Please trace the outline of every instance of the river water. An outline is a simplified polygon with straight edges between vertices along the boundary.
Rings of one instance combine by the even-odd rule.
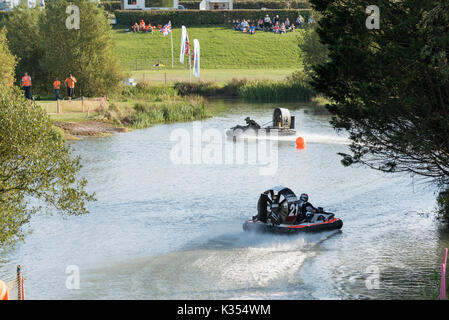
[[[412,181],[411,177],[386,175],[363,167],[342,167],[337,152],[348,152],[347,139],[335,133],[328,123],[328,117],[314,114],[308,106],[284,104],[295,115],[298,134],[306,139],[307,150],[297,151],[294,140],[278,142],[278,167],[275,175],[260,175],[260,166],[252,164],[174,164],[169,155],[177,142],[169,139],[174,129],[183,129],[193,134],[193,125],[200,126],[202,130],[219,129],[223,138],[226,129],[240,122],[249,115],[261,124],[271,120],[274,104],[252,105],[234,101],[215,101],[218,111],[214,118],[196,122],[161,125],[108,137],[84,139],[71,144],[74,152],[82,156],[84,166],[81,173],[88,179],[88,190],[96,193],[97,201],[89,205],[90,215],[64,218],[59,215],[40,214],[31,220],[32,234],[28,235],[25,242],[7,255],[7,261],[0,268],[0,278],[13,276],[17,263],[24,267],[26,299],[409,299],[430,297],[426,293],[433,272],[439,268],[443,248],[448,245],[448,237],[431,212],[435,209],[435,195],[432,189]],[[242,223],[255,214],[258,197],[265,190],[278,185],[288,186],[298,194],[308,192],[312,203],[334,213],[344,221],[342,231],[290,236],[247,233],[242,230]],[[67,277],[76,275],[79,269],[79,289],[67,289]]]

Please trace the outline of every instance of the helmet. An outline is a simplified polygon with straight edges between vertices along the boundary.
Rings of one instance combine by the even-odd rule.
[[[247,123],[250,119],[250,117],[246,117],[245,120]]]
[[[308,200],[309,198],[307,194],[304,193],[300,195],[300,200],[304,202],[308,202]]]

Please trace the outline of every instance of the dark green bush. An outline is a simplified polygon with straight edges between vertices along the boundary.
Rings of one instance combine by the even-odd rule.
[[[288,18],[293,22],[300,12],[307,20],[311,12],[310,8],[301,10],[295,9],[290,10],[286,9],[258,10],[252,9],[242,9],[240,10],[225,10],[221,11],[197,10],[116,10],[115,14],[119,25],[125,25],[129,26],[142,19],[148,23],[149,22],[154,25],[160,24],[161,25],[165,24],[170,20],[173,26],[179,27],[182,25],[192,26],[211,25],[228,25],[235,19],[245,19],[256,20],[262,18],[267,14],[271,17],[277,14],[283,19]]]
[[[116,10],[120,10],[121,8],[121,2],[119,1],[103,1],[102,4],[103,8],[107,11],[112,13],[113,12]]]

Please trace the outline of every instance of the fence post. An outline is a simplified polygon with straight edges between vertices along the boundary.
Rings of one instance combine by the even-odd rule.
[[[24,292],[23,281],[23,277],[21,271],[21,266],[19,265],[17,265],[17,280],[16,278],[17,283],[18,299],[19,300],[24,300]]]
[[[446,276],[446,270],[447,256],[448,250],[449,249],[445,248],[443,262],[441,266],[441,275],[440,294],[440,300],[446,300],[446,282],[445,284]]]

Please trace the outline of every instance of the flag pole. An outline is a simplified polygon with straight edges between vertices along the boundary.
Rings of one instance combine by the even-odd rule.
[[[190,43],[189,46],[189,53],[188,57],[189,61],[189,82],[191,82],[191,75],[192,77],[191,68],[191,58]]]
[[[174,67],[174,62],[173,47],[173,41],[172,32],[173,28],[170,28],[171,40],[171,46],[172,62],[172,70]],[[170,22],[171,24],[171,21]]]

